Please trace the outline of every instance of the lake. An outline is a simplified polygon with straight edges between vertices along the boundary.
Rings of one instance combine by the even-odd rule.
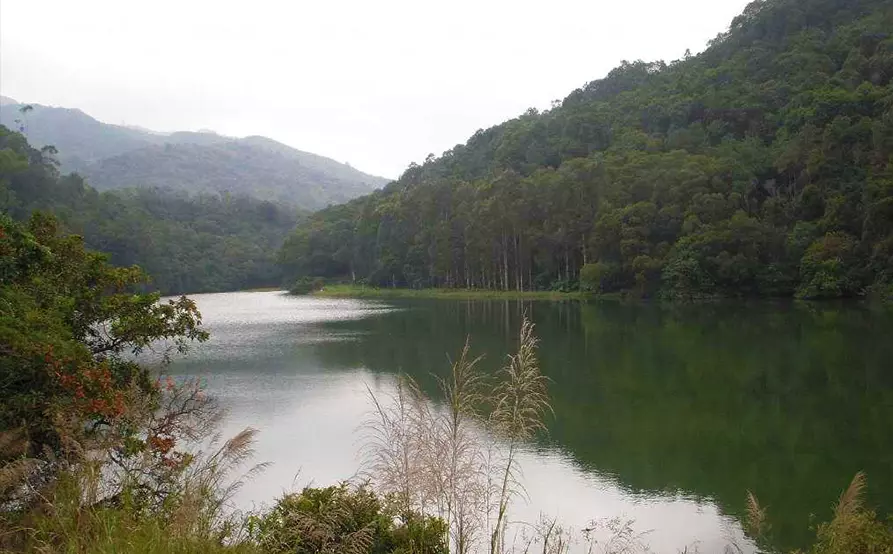
[[[750,550],[740,528],[748,489],[768,508],[774,544],[786,548],[804,546],[810,538],[811,513],[824,520],[841,490],[858,470],[867,471],[871,505],[887,512],[893,488],[893,340],[891,316],[856,304],[728,303],[690,306],[608,303],[430,300],[376,301],[291,297],[275,292],[194,295],[213,338],[170,366],[172,375],[200,377],[228,409],[227,434],[250,425],[260,430],[256,459],[273,465],[243,488],[237,499],[242,508],[271,502],[278,494],[310,484],[325,486],[354,476],[360,467],[361,423],[371,408],[368,392],[387,394],[401,372],[413,376],[437,402],[436,375],[444,375],[469,334],[474,354],[485,354],[484,369],[494,372],[516,346],[521,313],[528,312],[536,326],[542,370],[549,378],[554,410],[547,436],[527,446],[521,458],[528,498],[514,501],[511,519],[534,522],[544,513],[579,531],[595,520],[617,517],[629,519],[655,553],[697,548],[701,552],[720,552],[731,540]]]

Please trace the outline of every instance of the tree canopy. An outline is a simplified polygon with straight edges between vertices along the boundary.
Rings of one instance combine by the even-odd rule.
[[[532,109],[519,117],[473,135],[466,143],[408,168],[396,183],[362,198],[318,212],[301,223],[280,252],[281,265],[290,277],[312,276],[360,280],[379,286],[569,289],[687,297],[722,295],[826,297],[853,296],[869,290],[888,291],[893,275],[893,12],[883,0],[761,0],[751,3],[703,53],[669,63],[625,62],[606,76],[570,93],[561,103],[543,113]]]
[[[151,397],[155,390],[149,370],[134,363],[127,356],[165,338],[182,352],[191,341],[208,339],[195,303],[185,297],[159,302],[159,294],[134,294],[132,289],[145,281],[145,275],[136,267],[122,268],[109,265],[106,255],[86,250],[81,237],[60,235],[55,219],[37,212],[26,227],[0,214],[0,302],[3,306],[0,322],[0,390],[4,399],[0,412],[0,431],[24,428],[35,452],[61,448],[62,428],[67,421],[95,423],[93,431],[121,417],[130,403],[130,392]]]

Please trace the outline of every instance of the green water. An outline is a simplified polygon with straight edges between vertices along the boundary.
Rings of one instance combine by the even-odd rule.
[[[233,412],[232,427],[250,423],[263,431],[258,454],[277,468],[262,478],[245,499],[259,503],[296,484],[323,484],[350,477],[358,467],[356,429],[368,407],[364,387],[386,391],[399,371],[413,376],[437,399],[433,376],[448,370],[447,355],[455,355],[470,334],[474,353],[486,355],[484,368],[494,371],[515,346],[520,314],[526,310],[536,324],[543,372],[550,378],[554,409],[548,436],[530,447],[523,462],[530,501],[515,507],[520,517],[535,518],[540,511],[561,517],[579,528],[589,519],[621,514],[636,520],[655,551],[673,552],[696,543],[702,552],[720,551],[726,539],[739,537],[746,490],[752,490],[769,509],[774,544],[784,547],[804,546],[810,537],[811,514],[824,518],[838,494],[857,470],[868,472],[870,502],[885,512],[893,487],[893,338],[891,316],[855,305],[741,303],[668,308],[652,305],[496,301],[398,300],[381,303],[347,300],[294,299],[271,293],[196,296],[215,339],[172,367],[175,373],[205,376],[210,387]]]

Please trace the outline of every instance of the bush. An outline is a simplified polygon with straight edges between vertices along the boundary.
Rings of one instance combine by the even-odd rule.
[[[323,488],[305,488],[302,492],[284,495],[269,512],[250,518],[249,533],[258,546],[266,552],[276,553],[313,554],[323,552],[383,554],[387,553],[444,554],[448,553],[446,525],[441,519],[414,513],[398,515],[392,506],[383,501],[365,486],[354,487],[344,484]]]
[[[829,233],[815,241],[809,247],[800,262],[801,283],[796,295],[801,298],[832,298],[855,295],[860,289],[860,281],[858,274],[856,251],[857,244],[854,238],[844,233]]]
[[[586,264],[580,269],[580,290],[584,292],[599,293],[610,292],[619,289],[622,285],[622,271],[618,264],[607,262],[598,262],[594,263]]]
[[[294,295],[304,295],[321,290],[325,284],[325,279],[318,277],[302,277],[295,282],[289,290],[290,293]]]

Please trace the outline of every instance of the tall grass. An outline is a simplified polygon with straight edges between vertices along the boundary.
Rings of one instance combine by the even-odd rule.
[[[22,457],[26,450],[26,440],[15,432],[0,433],[0,482],[4,503],[0,516],[0,551],[55,553],[253,551],[253,547],[239,540],[243,537],[241,520],[231,509],[230,500],[246,478],[263,469],[263,463],[243,469],[253,456],[257,431],[248,428],[225,442],[213,432],[222,410],[192,383],[168,387],[158,402],[131,402],[126,414],[105,432],[90,436],[74,434],[66,435],[65,458],[47,455],[39,462]],[[160,443],[163,448],[145,449],[140,444]],[[124,431],[128,427],[142,430],[136,434]],[[59,429],[65,429],[65,422],[59,422]]]
[[[525,315],[521,326],[518,352],[510,356],[493,383],[477,370],[480,358],[472,358],[468,341],[446,378],[439,379],[444,405],[434,405],[409,378],[402,377],[390,398],[373,397],[374,415],[366,425],[368,440],[364,450],[368,474],[376,490],[399,499],[409,509],[437,515],[448,524],[452,550],[460,554],[488,550],[493,554],[505,550],[505,532],[511,500],[524,490],[519,480],[518,449],[538,432],[545,430],[543,419],[551,410],[544,377],[540,371],[536,356],[537,341],[532,324]]]
[[[479,410],[484,401],[484,380],[476,368],[482,357],[470,358],[470,339],[465,344],[458,360],[451,364],[450,377],[438,379],[448,410],[436,430],[438,448],[434,461],[439,461],[437,476],[437,496],[442,502],[440,514],[447,523],[451,534],[450,538],[457,554],[467,554],[481,529],[477,514],[480,510],[480,499],[483,493],[479,477],[481,468],[480,443],[475,427],[475,422],[479,416]]]
[[[490,428],[509,441],[498,491],[496,520],[490,534],[490,554],[496,554],[503,549],[506,516],[510,500],[522,488],[518,475],[517,449],[519,444],[532,438],[536,432],[546,431],[544,417],[552,410],[546,386],[546,378],[541,374],[536,354],[537,340],[532,322],[525,315],[521,326],[518,352],[510,357],[500,374],[500,380],[492,392],[493,410],[490,415]]]

